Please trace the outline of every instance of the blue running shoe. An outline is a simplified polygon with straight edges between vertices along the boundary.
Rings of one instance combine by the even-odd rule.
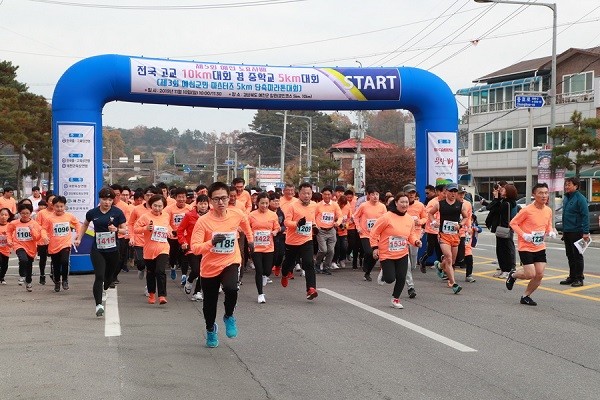
[[[170,275],[171,279],[174,280],[177,278],[176,268],[175,270],[175,268],[171,268]]]
[[[237,337],[237,327],[235,318],[232,316],[227,317],[224,314],[223,319],[226,329],[226,336],[229,338],[233,338]]]
[[[439,278],[442,279],[443,279],[445,274],[441,267],[441,265],[439,261],[435,261],[434,263],[435,269],[436,267],[436,272]]]
[[[182,273],[181,280],[181,286],[185,286],[187,280],[187,276],[183,274]]]
[[[215,322],[213,326],[213,331],[207,331],[206,334],[206,347],[210,348],[214,348],[218,347],[219,342],[218,339],[218,326]]]

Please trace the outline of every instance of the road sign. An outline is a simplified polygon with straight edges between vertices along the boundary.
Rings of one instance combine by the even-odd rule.
[[[189,174],[191,172],[191,168],[188,166],[186,164],[183,168],[183,172],[187,174]]]
[[[545,102],[543,96],[531,95],[516,95],[515,98],[515,108],[540,108],[544,106]]]
[[[230,166],[236,165],[235,164],[235,160],[228,159],[226,160],[225,160],[224,164]]]

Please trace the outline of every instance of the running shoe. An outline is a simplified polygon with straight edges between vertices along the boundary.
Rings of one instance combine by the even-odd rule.
[[[333,262],[331,264],[331,269],[339,269],[339,267],[337,263]]]
[[[39,281],[40,285],[45,285],[46,283],[46,279],[45,275],[41,275]]]
[[[342,269],[346,268],[345,267],[345,262],[344,260],[340,260],[338,263],[338,267]]]
[[[514,271],[511,271],[508,276],[506,280],[506,287],[508,290],[512,290],[515,282],[516,280],[513,275],[514,275]]]
[[[263,304],[266,303],[266,299],[264,294],[259,294],[258,297],[258,302],[259,304]]]
[[[529,296],[525,296],[521,297],[520,303],[523,304],[531,306],[537,306],[537,303]]]
[[[165,304],[167,303],[167,299],[166,296],[159,296],[159,304]]]
[[[202,292],[196,292],[192,297],[192,301],[201,301],[203,300],[203,296]]]
[[[19,277],[18,279],[18,283],[21,287],[22,286],[24,282],[24,278],[23,277]]]
[[[144,292],[146,297],[149,297],[149,294],[147,286],[145,286]]]
[[[502,272],[498,277],[498,278],[503,279],[507,279],[509,274],[509,272]]]
[[[138,270],[138,279],[142,280],[144,277],[144,270]]]
[[[383,280],[383,271],[381,268],[377,277],[377,283],[380,285],[384,285],[385,282]]]
[[[237,337],[238,332],[236,323],[236,319],[232,316],[225,316],[224,314],[223,319],[226,330],[226,336],[229,338],[233,338]]]
[[[474,278],[470,275],[469,275],[465,277],[465,282],[471,283],[476,282],[475,278]]]
[[[305,272],[303,269],[301,272],[301,277],[305,277]],[[291,279],[295,279],[293,277],[293,275]]]
[[[501,270],[497,270],[492,276],[493,277],[500,278],[503,273]]]
[[[299,271],[302,270],[301,266],[299,263],[295,265],[295,271]]]
[[[425,273],[427,272],[426,267],[426,261],[423,257],[419,262],[420,271],[423,273]]]
[[[372,279],[369,273],[365,273],[364,276],[364,280],[370,282],[372,281]]]
[[[268,284],[273,283],[272,278],[271,280],[268,276],[266,282]]]
[[[184,288],[184,292],[189,295],[192,291],[193,282],[190,282],[186,280]]]
[[[458,294],[462,289],[463,288],[459,285],[455,283],[452,287],[452,292],[453,290],[454,294]]]
[[[96,312],[95,312],[97,317],[100,317],[104,315],[104,308],[102,304],[98,304],[97,306],[96,304]]]
[[[285,275],[282,275],[281,280],[281,284],[283,287],[287,287],[289,282],[289,276],[293,274],[291,272]]]
[[[412,287],[408,289],[408,294],[411,299],[416,297],[417,294],[414,288],[413,289]]]
[[[332,275],[331,271],[329,269],[325,268],[323,268],[321,272],[322,274],[327,275]]]
[[[314,268],[315,274],[320,274],[323,272],[319,269],[321,268],[316,267]]]
[[[69,290],[69,286],[68,281],[64,281],[63,279],[62,286],[63,290]]]
[[[151,304],[155,304],[156,300],[155,295],[155,293],[149,293],[148,296],[148,303]]]
[[[176,268],[175,270],[175,268],[171,268],[170,275],[171,279],[174,280],[177,278]]]
[[[0,284],[2,285],[6,285],[8,283],[4,280],[0,280]]]
[[[308,300],[312,300],[318,296],[318,293],[316,289],[312,287],[310,287],[307,291],[307,298]]]
[[[185,286],[185,285],[187,281],[187,276],[183,274],[182,273],[181,280],[181,286]]]
[[[575,280],[571,285],[573,287],[580,287],[584,285],[583,280],[579,279]]]
[[[54,287],[55,292],[60,292],[61,286],[60,287],[60,282],[56,281],[58,282],[55,282],[55,289]]]
[[[276,277],[278,277],[280,275],[281,271],[281,267],[277,266],[274,266],[272,269],[273,272]]]
[[[262,285],[263,287],[267,285],[268,281],[267,283],[267,277],[263,275],[262,278]]]
[[[122,271],[127,272],[125,273],[129,272],[129,269],[127,265],[125,265],[122,267]]]
[[[206,335],[206,347],[211,348],[215,348],[219,345],[218,336],[218,324],[214,323],[212,332],[207,330]]]
[[[444,279],[444,272],[441,267],[441,263],[439,261],[435,261],[434,264],[435,269],[437,274],[440,279]]]
[[[117,279],[116,279],[112,282],[116,285],[120,284],[120,281]]]
[[[32,283],[27,283],[26,285],[26,289],[28,292],[32,292]]]
[[[399,298],[392,298],[391,301],[391,307],[398,309],[402,309],[404,308],[402,304],[401,303]]]

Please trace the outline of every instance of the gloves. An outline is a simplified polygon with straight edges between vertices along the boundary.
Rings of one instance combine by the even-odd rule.
[[[533,235],[531,234],[525,233],[522,235],[523,239],[527,242],[531,242],[529,243],[533,242]]]
[[[224,241],[226,238],[224,234],[217,234],[213,236],[212,241],[212,245],[215,246],[220,243]]]
[[[249,242],[248,245],[249,250],[250,254],[254,253],[255,247],[253,242]]]
[[[297,225],[298,227],[302,226],[306,224],[306,219],[307,218],[303,217],[299,220],[298,219]]]
[[[557,233],[554,231],[550,231],[547,236],[550,238],[555,239],[557,237]]]

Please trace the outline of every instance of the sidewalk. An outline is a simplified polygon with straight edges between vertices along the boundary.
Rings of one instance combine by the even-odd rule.
[[[600,234],[596,233],[594,233],[590,235],[592,242],[589,247],[600,248]],[[561,239],[561,233],[559,232],[557,239],[545,238],[545,240],[548,243],[564,244],[563,243]]]

